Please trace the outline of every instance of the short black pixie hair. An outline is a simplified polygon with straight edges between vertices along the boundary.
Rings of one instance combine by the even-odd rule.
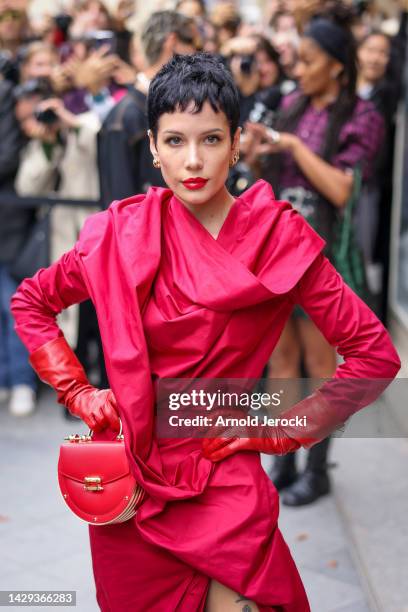
[[[224,112],[230,125],[231,139],[239,126],[239,94],[231,73],[220,58],[212,54],[202,52],[191,55],[174,55],[172,59],[162,67],[151,82],[148,93],[147,106],[149,127],[156,139],[159,119],[161,115],[179,110],[183,113],[191,103],[194,103],[193,113],[201,111],[204,103],[208,101],[215,112]]]

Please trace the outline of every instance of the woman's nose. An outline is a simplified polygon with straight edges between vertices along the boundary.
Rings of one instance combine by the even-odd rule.
[[[186,168],[193,169],[197,169],[202,167],[202,161],[200,153],[198,147],[195,145],[191,145],[188,149],[186,158],[185,163]]]

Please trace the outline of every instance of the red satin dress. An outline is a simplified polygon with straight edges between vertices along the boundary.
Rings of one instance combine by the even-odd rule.
[[[149,494],[134,520],[118,525],[89,528],[98,603],[103,612],[194,612],[203,610],[211,578],[256,602],[262,612],[307,612],[310,608],[299,574],[278,527],[278,493],[262,469],[258,452],[240,452],[215,465],[202,456],[200,439],[157,439],[155,434],[153,381],[162,378],[258,378],[295,304],[299,302],[346,361],[335,371],[338,378],[394,378],[400,363],[386,330],[364,303],[345,284],[321,252],[325,243],[287,203],[275,201],[270,186],[261,180],[234,203],[216,241],[169,190],[153,189],[147,194],[112,204],[108,211],[92,216],[87,222],[76,247],[55,264],[23,282],[13,300],[16,329],[31,351],[60,334],[54,315],[71,303],[91,297],[97,310],[109,380],[119,404],[132,472]]]

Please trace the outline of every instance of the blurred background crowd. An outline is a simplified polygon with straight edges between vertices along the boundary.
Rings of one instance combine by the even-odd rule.
[[[201,50],[216,54],[229,66],[239,90],[242,132],[240,160],[229,176],[230,191],[238,196],[260,178],[270,181],[278,197],[289,200],[327,240],[327,255],[345,271],[345,277],[385,322],[387,298],[395,118],[402,92],[408,1],[353,0],[345,4],[334,0],[271,0],[244,2],[188,0],[142,3],[138,0],[78,0],[54,1],[0,0],[0,401],[8,402],[10,412],[18,417],[33,413],[36,403],[36,382],[24,349],[14,332],[8,303],[20,280],[55,260],[72,247],[86,217],[115,200],[146,191],[152,185],[164,185],[159,171],[153,167],[148,144],[145,105],[150,80],[175,53],[194,53]],[[295,312],[269,365],[269,374],[278,378],[308,376],[318,379],[332,375],[336,362],[335,352],[310,326],[303,313]],[[60,324],[95,385],[108,386],[93,305],[87,302],[62,312]],[[303,482],[292,501],[314,498],[328,490],[326,475],[311,492]],[[285,488],[296,480],[294,457],[274,477]],[[312,471],[325,471],[328,442],[319,447],[309,461]],[[340,226],[351,248],[340,258],[333,229]]]

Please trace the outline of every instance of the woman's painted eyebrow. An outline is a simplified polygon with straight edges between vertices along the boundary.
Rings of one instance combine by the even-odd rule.
[[[206,134],[210,133],[219,132],[223,133],[225,131],[220,128],[216,128],[212,129],[206,130],[200,134]],[[184,135],[184,134],[185,133],[174,130],[164,130],[163,133],[165,134]]]

